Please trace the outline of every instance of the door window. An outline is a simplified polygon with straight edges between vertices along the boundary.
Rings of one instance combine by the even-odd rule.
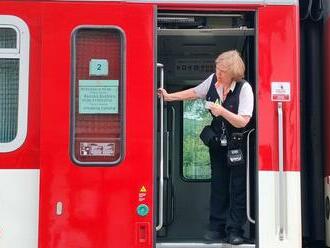
[[[195,101],[185,101],[183,104],[183,177],[188,180],[207,180],[211,178],[211,170],[208,149],[202,142],[199,137],[199,133],[200,134],[204,126],[209,125],[211,121],[211,115],[206,111],[202,100],[197,100]]]
[[[123,69],[123,34],[120,29],[112,27],[107,28],[103,27],[81,27],[74,32],[73,39],[73,79],[72,102],[72,117],[73,121],[72,130],[72,157],[75,162],[81,165],[111,165],[119,163],[123,155],[123,140],[124,127],[123,94],[124,90]]]

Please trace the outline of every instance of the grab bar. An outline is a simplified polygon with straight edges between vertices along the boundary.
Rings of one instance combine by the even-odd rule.
[[[278,206],[279,226],[279,240],[284,240],[286,232],[286,188],[284,174],[284,161],[283,140],[283,106],[282,102],[278,102],[277,111],[278,109],[278,148],[279,152],[278,156],[279,164],[279,168],[278,189],[278,201],[277,208]]]
[[[160,99],[160,156],[159,177],[159,210],[159,222],[156,228],[157,231],[161,229],[163,225],[163,213],[164,203],[163,199],[164,191],[164,177],[163,173],[164,167],[164,136],[163,138],[164,132],[164,100],[162,96]],[[159,63],[157,63],[157,68],[160,68],[160,87],[163,88],[164,86],[164,65]]]
[[[246,178],[247,176],[246,183],[246,194],[247,198],[246,205],[247,217],[248,221],[254,224],[255,224],[255,220],[253,218],[252,220],[250,209],[250,167],[250,153],[249,144],[250,134],[256,129],[252,129],[248,132],[247,139],[247,155],[246,172]]]

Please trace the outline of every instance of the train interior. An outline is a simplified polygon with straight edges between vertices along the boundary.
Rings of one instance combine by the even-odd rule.
[[[158,161],[163,160],[163,176],[158,168],[157,174],[158,178],[163,177],[163,186],[158,187],[157,198],[163,194],[157,206],[157,247],[190,247],[203,243],[202,247],[227,247],[223,244],[204,240],[203,235],[208,228],[210,183],[211,172],[208,151],[200,139],[199,135],[203,127],[211,122],[211,116],[205,108],[203,99],[195,101],[175,102],[168,102],[163,104],[163,117],[160,117],[162,104],[158,104]],[[251,12],[194,12],[162,11],[157,14],[157,43],[158,83],[157,87],[161,86],[161,74],[164,74],[164,87],[169,93],[194,87],[206,79],[215,69],[214,61],[219,54],[227,50],[235,49],[240,52],[246,65],[245,79],[249,81],[254,91],[256,87],[256,73],[255,65],[256,61],[255,40],[255,14]],[[255,231],[255,224],[256,180],[255,143],[256,131],[251,130],[248,142],[250,158],[248,169],[249,180],[248,195],[248,220],[244,226],[246,242],[239,247],[254,247]],[[249,129],[256,129],[256,121],[254,115],[249,124]]]

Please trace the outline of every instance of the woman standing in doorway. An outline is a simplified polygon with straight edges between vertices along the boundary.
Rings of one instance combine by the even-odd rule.
[[[226,240],[230,243],[235,245],[243,243],[243,231],[242,227],[246,220],[246,170],[245,165],[229,166],[227,158],[228,149],[227,142],[227,138],[229,144],[233,133],[242,133],[252,117],[254,97],[252,89],[249,83],[243,79],[245,71],[245,66],[243,61],[239,54],[236,50],[230,50],[219,55],[215,61],[216,68],[216,72],[211,75],[204,81],[196,87],[186,90],[173,93],[169,93],[163,88],[158,89],[158,95],[166,101],[178,101],[200,99],[207,100],[206,108],[208,108],[213,118],[211,125],[212,130],[217,136],[209,145],[209,150],[211,165],[211,189],[210,204],[209,229],[204,236],[206,240]]]

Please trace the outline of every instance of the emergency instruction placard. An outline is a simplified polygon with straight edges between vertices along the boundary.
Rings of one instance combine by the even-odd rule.
[[[115,143],[101,143],[93,142],[95,143],[85,142],[81,142],[80,145],[80,155],[83,156],[114,156],[115,154]]]
[[[118,92],[119,80],[79,80],[79,114],[118,114]]]
[[[272,82],[271,85],[271,100],[274,101],[289,101],[291,100],[291,96],[290,83],[288,82]]]

